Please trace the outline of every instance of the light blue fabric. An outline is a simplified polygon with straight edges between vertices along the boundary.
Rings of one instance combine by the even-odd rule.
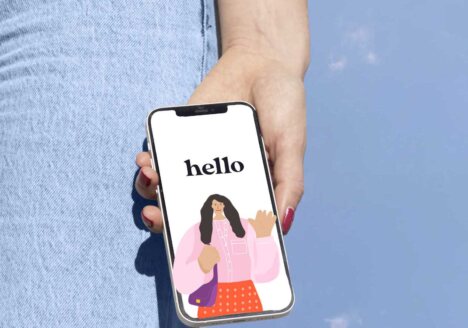
[[[0,327],[158,327],[176,327],[181,325],[175,318],[166,257],[161,236],[148,234],[138,214],[146,203],[134,191],[133,184],[137,168],[134,161],[136,153],[145,147],[145,120],[147,112],[159,106],[184,103],[217,59],[217,43],[213,3],[209,1],[75,1],[30,1],[0,1],[0,316]]]

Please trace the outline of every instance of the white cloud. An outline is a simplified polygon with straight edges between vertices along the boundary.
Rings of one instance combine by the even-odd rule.
[[[374,65],[378,64],[379,60],[378,56],[374,49],[374,33],[372,29],[366,26],[359,26],[349,30],[345,34],[345,39],[352,48],[358,48],[358,52],[360,57],[364,59],[367,64]]]
[[[344,317],[337,317],[330,319],[326,319],[324,320],[330,324],[330,328],[348,328],[350,323],[349,324],[349,319]]]
[[[335,72],[342,71],[356,62],[362,62],[366,64],[374,66],[380,64],[380,57],[374,46],[374,32],[372,28],[364,25],[359,25],[345,30],[340,44],[334,52],[343,54],[339,57],[334,57],[332,54],[328,67],[330,71]]]
[[[345,57],[341,57],[338,59],[332,60],[329,64],[329,69],[332,71],[340,71],[344,69],[347,65],[347,58]]]
[[[377,64],[378,62],[378,58],[374,51],[368,51],[365,58],[367,63],[373,65]]]
[[[334,317],[325,319],[325,322],[329,323],[329,328],[350,328],[355,325],[354,324],[362,325],[362,320],[358,315],[354,314],[346,314],[346,313]]]
[[[357,45],[358,45],[363,48],[366,48],[372,40],[373,38],[373,33],[369,28],[364,26],[361,26],[347,32],[346,36],[348,40]]]

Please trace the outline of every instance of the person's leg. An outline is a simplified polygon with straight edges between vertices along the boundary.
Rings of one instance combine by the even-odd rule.
[[[132,188],[137,168],[134,162],[135,154],[144,147],[146,113],[159,106],[185,103],[193,90],[217,59],[215,28],[212,3],[208,1],[48,1],[11,1],[0,12],[0,275],[0,322],[7,327],[153,327],[175,327],[182,325],[176,320],[171,292],[166,258],[161,236],[148,234],[140,218],[140,211],[145,203]]]

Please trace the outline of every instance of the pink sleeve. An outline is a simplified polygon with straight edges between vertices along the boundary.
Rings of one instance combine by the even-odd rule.
[[[179,243],[175,256],[173,268],[173,278],[176,289],[183,294],[190,294],[204,284],[212,279],[212,271],[206,274],[201,269],[198,263],[198,257],[202,249],[203,245],[200,239],[199,224],[196,224],[187,231]]]
[[[247,220],[246,236],[248,239],[248,243],[250,250],[251,257],[252,279],[255,282],[267,282],[276,278],[279,272],[279,253],[277,244],[272,236],[257,238],[255,230]],[[272,233],[276,230],[274,226]]]

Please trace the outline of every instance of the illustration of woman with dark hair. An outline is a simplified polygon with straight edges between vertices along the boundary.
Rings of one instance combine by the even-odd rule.
[[[184,235],[177,249],[173,270],[173,278],[176,289],[183,294],[190,294],[213,278],[213,268],[217,264],[218,282],[216,300],[213,306],[199,306],[198,311],[198,318],[244,313],[259,312],[263,310],[254,282],[265,282],[273,280],[279,273],[279,250],[271,234],[277,217],[271,212],[257,211],[255,219],[241,219],[238,212],[227,197],[218,194],[214,194],[208,197],[201,209],[201,222],[194,225]]]

